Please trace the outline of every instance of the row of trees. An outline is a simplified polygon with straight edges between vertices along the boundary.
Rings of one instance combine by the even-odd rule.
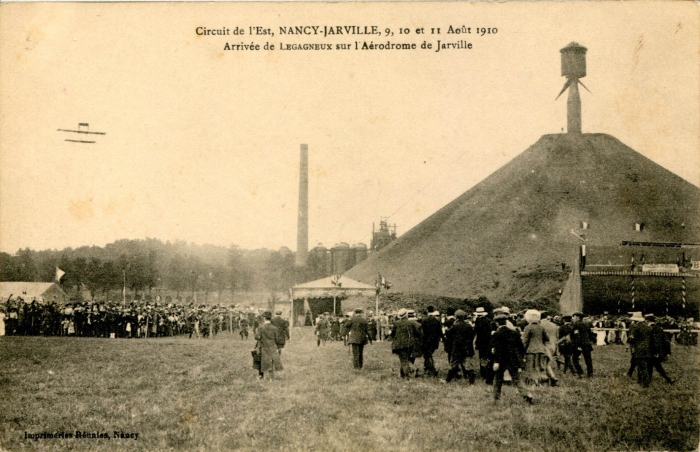
[[[65,272],[61,282],[64,290],[77,292],[88,290],[93,298],[125,286],[132,294],[149,293],[155,288],[173,291],[179,296],[196,291],[203,291],[207,296],[211,293],[262,291],[283,291],[292,285],[315,277],[309,269],[294,267],[294,255],[287,247],[274,252],[266,249],[244,250],[234,245],[227,247],[208,245],[197,245],[181,241],[164,243],[155,239],[140,240],[120,240],[102,247],[84,247],[73,249],[36,251],[26,248],[14,254],[0,253],[0,281],[54,281],[56,266]]]

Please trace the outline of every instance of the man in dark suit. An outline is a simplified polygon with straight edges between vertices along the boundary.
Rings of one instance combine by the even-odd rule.
[[[433,354],[438,349],[440,341],[443,336],[441,323],[438,317],[440,312],[435,311],[434,306],[428,306],[424,316],[421,320],[422,332],[422,349],[424,360],[424,371],[426,375],[437,376],[438,373],[434,364]]]
[[[676,382],[668,376],[665,371],[662,364],[671,352],[670,346],[670,342],[662,327],[657,323],[654,314],[648,314],[644,317],[650,327],[650,350],[647,366],[649,382],[651,380],[654,368],[670,385]]]
[[[421,337],[420,327],[417,322],[408,319],[408,310],[402,308],[397,312],[398,318],[393,327],[392,353],[398,355],[400,362],[400,374],[401,378],[410,378],[414,373],[411,367],[411,355],[415,347],[420,343]]]
[[[455,308],[449,306],[446,310],[447,316],[444,321],[443,326],[445,332],[454,324],[455,320]],[[447,354],[448,362],[450,362],[450,353],[453,345],[449,341],[449,337],[444,337],[443,341],[444,343],[444,349]]]
[[[528,391],[520,377],[520,369],[524,368],[525,352],[525,348],[517,330],[513,330],[506,325],[508,318],[505,314],[498,314],[494,319],[498,327],[491,337],[491,351],[493,355],[493,370],[494,374],[493,389],[493,395],[495,400],[501,399],[501,390],[503,386],[503,376],[507,370],[513,380],[513,384],[518,388],[518,391],[525,401],[531,404],[533,403],[532,395]]]
[[[573,349],[573,365],[580,378],[584,373],[579,361],[579,357],[583,355],[586,366],[587,376],[590,377],[593,375],[593,366],[591,354],[593,349],[592,344],[592,333],[590,327],[583,322],[583,314],[579,312],[572,313],[573,322],[570,336]]]
[[[264,323],[256,332],[255,338],[259,342],[256,346],[260,354],[261,366],[259,370],[261,377],[268,379],[274,379],[275,371],[283,370],[281,359],[277,347],[279,334],[277,328],[271,323],[272,315],[268,310],[263,313]]]
[[[473,326],[466,321],[467,313],[462,310],[457,310],[455,314],[456,319],[453,325],[447,330],[445,334],[452,347],[449,354],[451,367],[446,378],[445,382],[449,382],[461,372],[464,378],[468,378],[470,383],[474,385],[476,372],[475,373],[476,366],[474,360],[475,353],[474,346],[474,339],[475,335]]]
[[[283,349],[286,342],[290,337],[289,330],[289,322],[281,317],[283,311],[277,310],[275,317],[271,318],[271,322],[278,330],[278,340],[277,344],[279,355]]]
[[[572,321],[572,316],[568,315],[564,315],[562,318],[563,325],[559,328],[558,339],[559,351],[564,360],[564,365],[563,374],[570,370],[573,375],[576,371],[572,364],[573,346],[571,342]],[[559,367],[560,362],[558,362]]]
[[[475,346],[479,354],[480,372],[481,377],[485,380],[486,384],[492,384],[493,378],[491,354],[491,337],[493,330],[493,322],[484,307],[477,307],[475,314],[476,316],[474,327],[476,337]]]
[[[368,322],[362,315],[363,310],[359,308],[354,310],[354,315],[347,320],[344,325],[348,337],[347,341],[352,347],[354,369],[361,369],[363,366],[363,349],[365,344],[370,343],[371,345],[371,339],[369,335]]]
[[[650,383],[650,379],[648,371],[648,363],[650,356],[651,329],[647,322],[642,318],[640,312],[636,312],[631,319],[634,323],[630,326],[628,337],[628,341],[632,355],[632,363],[631,370],[637,369],[638,377],[638,383],[647,388]],[[627,374],[631,377],[631,372]]]
[[[505,370],[507,370],[511,376],[513,384],[516,386],[520,394],[528,403],[532,404],[534,399],[528,391],[520,377],[520,369],[524,367],[524,357],[525,349],[519,332],[508,327],[506,323],[509,318],[504,314],[499,314],[495,316],[495,321],[498,326],[491,339],[494,377],[494,397],[496,401],[500,399]]]
[[[375,317],[374,316],[372,311],[368,311],[368,330],[371,342],[372,341],[376,341],[377,339],[377,321]]]

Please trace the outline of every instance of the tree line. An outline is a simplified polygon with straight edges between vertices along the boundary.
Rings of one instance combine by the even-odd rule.
[[[54,280],[56,266],[66,273],[61,279],[61,285],[68,293],[88,290],[92,298],[126,287],[134,295],[147,295],[155,288],[174,291],[178,297],[194,291],[204,292],[207,296],[211,293],[233,292],[283,291],[295,284],[323,276],[314,274],[309,268],[295,268],[293,252],[285,247],[275,251],[266,249],[244,250],[235,245],[227,247],[211,245],[198,245],[183,241],[165,242],[155,239],[134,240],[122,239],[101,247],[96,246],[37,251],[27,248],[18,250],[14,255],[4,252],[0,253],[0,281],[22,281],[49,282]]]

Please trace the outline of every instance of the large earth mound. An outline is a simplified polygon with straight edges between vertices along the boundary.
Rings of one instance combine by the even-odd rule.
[[[380,271],[392,284],[391,292],[435,294],[463,298],[488,297],[491,301],[556,299],[575,260],[582,234],[590,245],[618,245],[624,240],[670,242],[700,242],[700,189],[643,156],[611,136],[603,134],[548,134],[514,159],[383,249],[347,272],[348,277],[372,284]],[[635,223],[641,224],[641,231],[635,231]],[[588,229],[582,229],[582,222],[588,223]]]

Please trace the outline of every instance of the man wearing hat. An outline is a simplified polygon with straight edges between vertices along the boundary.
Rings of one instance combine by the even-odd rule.
[[[563,325],[559,328],[558,337],[558,349],[564,361],[564,365],[563,374],[570,370],[572,374],[577,373],[573,365],[572,360],[574,349],[571,338],[572,326],[572,315],[564,315],[562,318]]]
[[[443,335],[441,323],[439,319],[439,312],[435,310],[433,306],[428,306],[424,316],[421,320],[421,324],[423,336],[422,345],[422,349],[424,360],[424,371],[426,375],[437,376],[438,373],[434,364],[433,354],[438,348]]]
[[[449,354],[451,367],[446,378],[445,382],[449,382],[461,372],[464,378],[468,378],[470,384],[474,384],[475,380],[475,367],[474,357],[475,353],[474,348],[474,329],[472,325],[466,321],[467,317],[467,313],[460,309],[455,312],[456,320],[450,329],[445,333],[452,347]]]
[[[476,339],[475,345],[479,355],[480,373],[481,377],[485,380],[486,384],[492,384],[493,378],[491,355],[491,337],[493,329],[493,323],[484,307],[477,307],[475,313],[476,318],[474,326]]]
[[[277,344],[278,348],[278,352],[280,355],[282,350],[286,342],[286,340],[290,339],[289,330],[289,322],[281,317],[282,313],[282,310],[277,310],[275,317],[271,319],[271,323],[278,329],[278,340]]]
[[[652,379],[654,368],[664,378],[667,383],[673,384],[676,382],[668,376],[665,371],[662,364],[666,360],[668,355],[671,354],[670,342],[662,327],[657,323],[654,314],[648,314],[644,317],[650,327],[650,355],[647,368],[649,381]]]
[[[511,321],[511,313],[509,307],[505,306],[501,306],[493,310],[495,316],[496,315],[502,314],[506,316],[506,326],[511,329],[515,331],[517,330],[517,328]]]
[[[315,334],[318,348],[322,344],[325,346],[327,340],[329,336],[328,337],[329,326],[327,318],[325,315],[320,315],[316,321],[315,330]]]
[[[371,339],[369,335],[369,329],[367,320],[362,315],[363,310],[360,308],[354,309],[354,315],[345,322],[345,330],[347,333],[347,341],[352,347],[354,369],[361,369],[363,366],[363,349],[365,344],[370,343],[371,345]]]
[[[495,373],[494,382],[494,397],[496,401],[500,399],[505,370],[508,371],[520,394],[526,402],[532,404],[534,400],[532,396],[528,391],[520,377],[520,370],[524,365],[523,361],[524,357],[525,349],[519,333],[511,329],[506,325],[507,317],[504,313],[499,313],[495,318],[497,329],[492,336],[493,366],[492,368]]]
[[[455,320],[455,308],[449,306],[446,310],[447,315],[443,323],[443,331],[445,332],[454,324]],[[448,337],[445,336],[443,341],[444,343],[444,350],[447,354],[448,362],[450,362],[450,352],[452,348],[452,345],[449,341]]]
[[[377,339],[377,321],[375,317],[374,316],[373,311],[369,310],[367,314],[368,328],[369,333],[371,341],[376,341]]]
[[[248,332],[249,323],[248,319],[246,315],[242,315],[240,319],[239,324],[241,330],[239,333],[240,337],[243,341],[248,339],[249,331]]]
[[[640,312],[633,312],[630,320],[633,322],[629,329],[628,343],[630,344],[631,358],[630,368],[627,374],[631,378],[635,368],[637,369],[637,377],[638,383],[647,388],[650,383],[650,379],[648,371],[648,361],[650,357],[650,351],[651,329]]]
[[[541,319],[540,323],[547,334],[550,340],[545,344],[548,352],[545,358],[546,374],[550,376],[550,384],[555,385],[557,380],[554,376],[552,365],[552,362],[556,360],[558,353],[559,326],[550,320],[548,311],[542,311],[540,315]]]
[[[570,338],[573,346],[573,364],[579,377],[583,376],[583,372],[579,360],[580,356],[583,355],[586,368],[586,375],[590,378],[593,374],[593,366],[591,354],[592,350],[592,333],[590,327],[583,322],[584,313],[576,312],[572,314],[573,321]]]
[[[413,375],[413,371],[411,367],[411,355],[416,345],[420,343],[421,332],[417,322],[408,319],[408,310],[402,308],[397,312],[398,319],[394,325],[393,332],[392,353],[397,354],[400,361],[400,374],[401,378],[409,378]]]
[[[263,312],[263,324],[256,331],[255,337],[258,342],[259,351],[261,360],[261,364],[260,371],[265,379],[274,379],[275,371],[283,370],[282,364],[278,350],[279,334],[278,329],[271,323],[272,315],[270,311]]]

